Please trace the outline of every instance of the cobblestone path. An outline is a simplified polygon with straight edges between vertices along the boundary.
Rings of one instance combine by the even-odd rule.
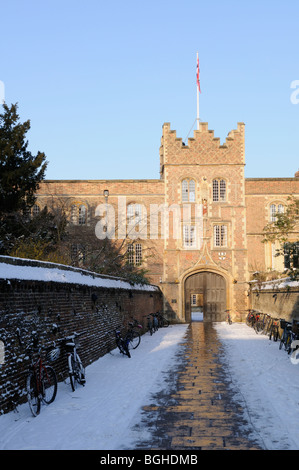
[[[158,392],[151,400],[152,404],[143,408],[141,428],[149,431],[148,437],[139,441],[135,449],[190,450],[262,450],[263,448],[255,437],[241,404],[232,399],[232,391],[230,387],[230,377],[222,363],[224,357],[221,351],[221,344],[211,323],[194,322],[189,325],[187,332],[187,340],[180,347],[175,370],[167,371],[165,379],[168,383],[167,390]],[[144,432],[139,433],[144,436]]]

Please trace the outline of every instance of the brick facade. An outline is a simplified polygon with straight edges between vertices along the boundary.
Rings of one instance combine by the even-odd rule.
[[[167,123],[163,126],[160,150],[160,179],[150,180],[130,180],[46,181],[41,185],[38,195],[38,203],[42,208],[51,198],[63,200],[69,211],[72,204],[86,204],[88,213],[87,225],[93,231],[100,218],[96,216],[96,206],[108,202],[119,216],[119,198],[124,198],[126,206],[132,203],[143,205],[143,218],[147,221],[145,231],[139,233],[142,249],[151,249],[151,255],[145,262],[152,283],[160,286],[164,296],[164,311],[174,321],[190,321],[190,292],[186,293],[186,281],[192,277],[205,287],[194,289],[194,295],[203,296],[200,305],[204,310],[205,319],[219,320],[223,318],[225,308],[232,310],[233,316],[242,316],[248,307],[248,282],[251,273],[257,270],[273,269],[279,267],[272,256],[273,248],[261,243],[263,227],[269,222],[270,204],[287,204],[288,195],[299,196],[299,176],[287,178],[244,178],[245,157],[245,124],[238,123],[237,128],[229,133],[225,142],[221,145],[220,141],[208,127],[208,123],[202,123],[185,145]],[[169,231],[162,236],[163,223],[150,232],[149,216],[163,204],[168,208],[175,208],[179,210],[178,238],[174,232],[175,211],[169,211]],[[220,275],[224,279],[225,291],[219,300],[216,286]],[[188,201],[184,200],[183,192],[190,182],[189,194],[195,195]],[[188,205],[191,216],[185,225],[183,210]],[[199,206],[202,211],[199,224],[196,212]],[[204,286],[204,279],[211,279],[212,285]],[[109,190],[108,200],[103,195],[104,190]],[[196,236],[196,246],[191,244],[195,241],[191,238]],[[193,246],[185,247],[186,242]],[[204,277],[207,272],[212,276]]]

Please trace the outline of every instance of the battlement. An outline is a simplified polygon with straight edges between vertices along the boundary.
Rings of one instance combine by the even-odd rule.
[[[194,130],[193,137],[188,138],[187,146],[182,138],[177,137],[176,131],[171,129],[170,122],[165,122],[162,128],[162,134],[160,150],[160,161],[161,175],[166,164],[220,164],[245,164],[245,125],[242,121],[237,124],[237,129],[231,130],[228,134],[224,143],[222,145],[219,138],[214,136],[214,131],[210,130],[207,122],[201,122],[198,129]]]
[[[167,133],[172,140],[181,143],[182,148],[187,148],[191,146],[193,142],[201,139],[203,134],[207,134],[213,141],[219,143],[219,148],[226,148],[233,141],[237,139],[245,137],[245,123],[241,122],[237,122],[237,129],[229,131],[228,135],[224,144],[220,145],[220,138],[214,136],[214,130],[210,130],[207,122],[200,122],[199,129],[194,130],[194,137],[188,138],[188,145],[185,144],[182,138],[177,137],[177,133],[176,130],[171,130],[171,124],[167,121],[162,127],[162,142],[164,137]]]

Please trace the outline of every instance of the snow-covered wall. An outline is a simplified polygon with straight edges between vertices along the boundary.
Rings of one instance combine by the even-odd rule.
[[[59,264],[19,258],[0,256],[0,279],[10,279],[27,280],[49,282],[57,282],[71,284],[75,284],[93,287],[100,287],[122,289],[149,291],[153,292],[160,290],[155,286],[150,285],[132,284],[120,278],[102,275],[81,269]]]
[[[284,279],[278,279],[273,281],[261,282],[252,282],[250,295],[252,308],[262,312],[267,313],[274,317],[283,318],[289,321],[295,320],[299,321],[299,282],[290,280],[288,277]]]
[[[0,361],[0,414],[8,411],[25,398],[25,380],[28,364],[25,354],[18,342],[17,329],[20,329],[24,342],[28,342],[33,330],[38,332],[43,345],[48,345],[57,338],[77,332],[83,332],[80,341],[81,346],[80,351],[85,365],[90,364],[115,346],[114,328],[125,328],[133,316],[145,325],[145,315],[162,309],[162,295],[159,287],[148,285],[133,285],[120,278],[99,275],[83,270],[55,264],[0,256],[0,340],[2,347]],[[65,356],[59,360],[54,366],[60,380],[64,379],[66,372]],[[58,334],[52,335],[53,325],[58,328]]]

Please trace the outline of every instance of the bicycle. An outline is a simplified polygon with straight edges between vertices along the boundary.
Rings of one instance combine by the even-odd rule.
[[[230,326],[232,323],[232,319],[230,314],[230,310],[225,310],[226,314],[227,312],[226,319],[227,322]]]
[[[41,408],[41,403],[50,404],[55,400],[57,392],[57,379],[55,371],[51,366],[44,364],[41,354],[42,347],[38,345],[39,339],[36,332],[32,332],[32,340],[29,345],[25,348],[25,352],[27,353],[30,360],[29,370],[26,382],[27,400],[33,416],[39,415]],[[60,351],[56,348],[52,353],[52,357],[58,357]],[[23,346],[20,336],[18,335],[20,345]],[[38,356],[34,359],[34,352]]]
[[[246,324],[251,327],[253,327],[256,320],[256,315],[258,312],[252,309],[249,309],[248,312],[248,314],[246,318]]]
[[[64,338],[58,339],[56,342],[61,344],[63,348],[67,354],[68,370],[72,391],[76,390],[78,384],[84,386],[86,382],[85,368],[83,367],[82,362],[78,353],[77,350],[78,345],[76,343],[76,339],[84,333],[76,333],[76,332]],[[50,357],[51,352],[50,350],[49,355]]]
[[[264,331],[265,326],[267,317],[267,314],[263,313],[258,313],[256,317],[256,320],[254,324],[254,328],[256,333],[263,333]]]
[[[152,336],[153,332],[154,332],[153,329],[153,323],[151,318],[151,314],[146,315],[145,316],[147,319],[147,329],[151,336]]]
[[[289,354],[291,350],[292,336],[292,324],[284,319],[280,319],[280,326],[283,331],[281,336],[279,348],[281,350],[284,344],[284,348]]]
[[[142,325],[140,325],[136,319],[133,319],[133,322],[129,322],[129,328],[127,334],[127,335],[129,339],[129,349],[136,349],[139,345],[141,341],[141,336],[140,331],[137,330],[139,329],[143,329]]]
[[[153,328],[153,332],[159,331],[158,330],[159,326],[159,322],[158,319],[157,314],[153,313],[149,314],[151,315],[153,319],[152,322]]]
[[[272,337],[275,342],[280,338],[279,331],[279,319],[275,318],[272,318],[271,324],[269,332],[269,338],[271,341]]]
[[[261,332],[262,334],[267,335],[269,332],[270,327],[271,323],[271,317],[268,313],[264,314],[263,324],[263,328]]]
[[[160,312],[156,312],[156,316],[158,320],[158,327],[168,327],[170,324],[169,320],[166,319]]]
[[[289,348],[288,353],[293,355],[293,354],[298,348],[299,330],[299,322],[295,320],[293,320],[291,327],[291,337],[290,339],[291,343]]]
[[[120,330],[114,330],[115,334],[116,342],[116,344],[120,352],[121,353],[128,356],[130,359],[131,357],[131,355],[129,349],[129,344],[130,340],[128,335],[127,335],[123,338],[121,335],[121,334]]]

